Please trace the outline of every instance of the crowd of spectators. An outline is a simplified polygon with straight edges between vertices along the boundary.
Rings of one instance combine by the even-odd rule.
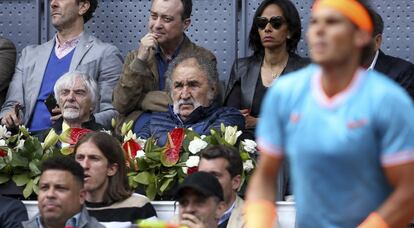
[[[280,200],[292,193],[299,197],[299,225],[335,226],[337,221],[347,220],[343,224],[355,226],[361,223],[368,215],[380,222],[400,225],[408,220],[410,213],[400,213],[396,220],[390,219],[390,214],[398,203],[392,202],[378,214],[373,211],[393,193],[390,186],[405,190],[407,164],[414,156],[406,138],[413,136],[412,121],[395,113],[401,106],[411,114],[414,95],[414,65],[402,59],[387,55],[381,49],[384,23],[380,15],[359,1],[351,4],[346,0],[318,0],[313,10],[308,34],[311,58],[300,57],[296,52],[302,30],[299,12],[291,0],[263,0],[255,12],[249,35],[249,45],[253,52],[251,56],[234,60],[226,87],[220,84],[217,68],[218,56],[191,41],[184,33],[191,24],[192,0],[152,0],[148,24],[148,33],[141,38],[136,49],[129,52],[124,60],[116,46],[102,41],[85,31],[85,25],[92,17],[98,6],[98,0],[50,0],[50,19],[57,32],[51,40],[39,45],[30,45],[24,48],[16,65],[16,49],[12,41],[0,37],[0,123],[11,130],[25,124],[32,134],[42,140],[53,134],[59,134],[69,128],[86,128],[94,132],[84,135],[74,147],[74,157],[57,157],[46,160],[42,165],[38,198],[39,214],[29,219],[22,203],[0,195],[0,227],[15,227],[22,223],[24,227],[115,227],[129,225],[141,219],[157,219],[156,211],[147,197],[136,193],[129,186],[123,149],[115,137],[99,131],[109,130],[118,135],[123,124],[133,120],[133,132],[142,138],[155,137],[161,147],[167,142],[167,133],[175,128],[190,128],[201,135],[209,135],[212,129],[219,129],[221,125],[236,126],[243,131],[241,139],[256,139],[256,128],[261,153],[258,172],[253,177],[254,186],[249,187],[246,210],[248,221],[243,218],[245,203],[238,193],[242,184],[243,163],[239,153],[231,148],[220,146],[209,147],[202,151],[197,173],[187,176],[176,190],[175,198],[179,203],[179,214],[176,222],[189,227],[254,227],[259,224],[269,227],[270,223],[256,223],[256,220],[271,221],[263,215],[257,215],[262,209],[272,213],[275,209],[259,200]],[[362,195],[367,196],[365,205],[358,204],[359,215],[319,218],[319,214],[339,208],[324,208],[310,216],[309,207],[313,207],[316,199],[330,201],[341,199],[345,202],[349,199],[347,194],[327,199],[319,195],[327,192],[310,189],[310,180],[318,180],[322,174],[315,171],[309,180],[311,158],[304,163],[297,151],[326,152],[325,156],[341,144],[341,151],[376,153],[385,153],[372,164],[361,158],[359,167],[372,168],[375,181],[355,182]],[[350,106],[345,117],[319,110],[306,94],[314,94],[321,99],[320,103],[332,108],[336,97],[369,79],[373,80],[366,83],[359,101],[366,101],[359,111]],[[301,133],[314,134],[342,121],[355,121],[356,129],[371,122],[349,113],[362,111],[371,106],[372,121],[377,120],[373,130],[366,134],[354,136],[356,141],[342,141],[340,130],[332,127],[329,133],[318,133],[323,139],[314,136],[314,142]],[[370,188],[377,186],[380,195],[371,201],[364,190],[364,183],[371,183]],[[342,6],[350,4],[362,16],[370,15],[365,23],[353,16]],[[375,101],[380,100],[394,109],[381,115]],[[331,29],[340,23],[352,25],[355,31],[347,28]],[[345,69],[341,74],[343,81],[333,76],[336,69]],[[358,176],[358,169],[352,169],[355,173],[343,176],[344,180]],[[366,143],[363,150],[347,144]],[[300,135],[295,128],[303,118]],[[331,144],[325,142],[324,136],[333,137]],[[321,147],[319,151],[310,145],[311,141]],[[394,153],[402,152],[402,157],[393,159]],[[372,94],[371,88],[387,94]],[[387,176],[376,174],[383,169]],[[379,138],[369,136],[373,131]],[[309,75],[317,75],[312,82]],[[286,152],[289,159],[282,160]],[[369,216],[364,222],[374,220]]]

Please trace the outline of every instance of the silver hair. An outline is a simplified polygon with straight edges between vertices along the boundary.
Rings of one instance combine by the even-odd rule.
[[[175,69],[183,62],[189,59],[195,59],[198,64],[200,70],[206,73],[208,82],[210,87],[214,89],[215,92],[211,96],[210,104],[214,101],[220,101],[221,97],[219,83],[219,77],[216,62],[203,56],[196,53],[190,53],[182,55],[177,57],[170,63],[168,68],[165,74],[166,82],[166,89],[171,96],[172,90],[172,75]],[[210,91],[209,94],[210,96]]]
[[[98,90],[98,86],[95,80],[91,77],[85,73],[78,71],[74,71],[63,74],[56,82],[54,88],[54,94],[57,101],[59,102],[60,98],[60,93],[58,92],[65,88],[72,88],[74,85],[77,78],[81,79],[85,86],[87,90],[90,97],[93,110],[94,110],[98,101],[98,97],[99,95]]]

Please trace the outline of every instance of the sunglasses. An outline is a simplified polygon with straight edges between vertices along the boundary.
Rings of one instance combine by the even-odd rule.
[[[281,16],[273,16],[275,17],[271,17],[270,20],[265,17],[256,17],[254,21],[255,24],[258,28],[264,30],[267,25],[269,22],[274,29],[278,29],[285,23],[285,19]]]

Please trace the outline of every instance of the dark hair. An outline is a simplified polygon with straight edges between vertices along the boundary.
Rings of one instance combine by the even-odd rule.
[[[75,146],[74,150],[75,154],[80,145],[87,142],[92,142],[103,154],[108,161],[109,164],[118,164],[118,169],[116,173],[112,176],[108,176],[108,186],[105,193],[104,198],[104,203],[111,203],[123,200],[129,197],[132,193],[129,186],[127,175],[127,169],[123,150],[119,142],[112,136],[106,133],[102,132],[93,132],[85,135],[79,140]]]
[[[98,0],[77,0],[77,4],[80,4],[78,3],[88,1],[90,4],[90,6],[86,13],[83,15],[84,23],[86,23],[92,18],[95,11],[98,6]]]
[[[183,11],[181,15],[181,19],[184,20],[188,18],[190,18],[192,11],[192,0],[181,0],[181,2],[183,6]],[[162,1],[167,1],[165,0],[164,0]],[[152,0],[154,1],[156,0]]]
[[[166,82],[166,88],[169,93],[171,93],[172,79],[172,75],[176,68],[183,62],[190,59],[194,59],[198,63],[200,70],[206,73],[208,81],[210,88],[213,87],[215,88],[215,93],[213,99],[212,97],[212,101],[221,101],[221,96],[219,86],[219,77],[216,63],[207,58],[199,53],[195,53],[189,52],[191,53],[185,53],[176,57],[169,65],[167,70],[165,74]]]
[[[63,156],[56,156],[54,157],[49,158],[43,162],[40,169],[41,169],[41,173],[42,175],[45,171],[52,170],[58,170],[70,172],[75,178],[75,180],[79,183],[82,188],[84,184],[84,171],[80,164],[73,159],[74,158]]]
[[[299,14],[294,4],[289,0],[264,0],[257,9],[254,15],[254,18],[261,16],[266,7],[272,4],[278,5],[282,11],[287,24],[290,35],[290,39],[287,39],[286,43],[288,52],[292,53],[296,52],[297,46],[300,40],[301,36],[301,23],[300,19]],[[251,28],[249,35],[249,47],[254,51],[254,55],[264,55],[264,48],[261,42],[259,34],[257,25],[253,22]]]
[[[384,23],[382,18],[380,14],[377,13],[374,9],[370,8],[368,8],[368,11],[371,17],[372,17],[373,25],[373,32],[372,36],[375,37],[376,35],[380,35],[383,34],[384,27]]]
[[[201,151],[200,157],[208,160],[212,159],[223,158],[228,161],[229,165],[227,168],[226,168],[232,178],[238,175],[241,175],[243,171],[243,164],[242,159],[239,152],[234,148],[232,147],[221,145],[214,145],[216,146],[211,146]]]
[[[189,18],[190,18],[192,11],[192,0],[181,0],[183,7],[183,12],[181,16],[182,16],[182,20]]]

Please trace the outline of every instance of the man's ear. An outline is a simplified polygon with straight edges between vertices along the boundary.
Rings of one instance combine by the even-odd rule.
[[[216,211],[216,212],[215,216],[217,220],[219,220],[226,210],[226,206],[224,201],[220,201],[218,204]]]
[[[86,199],[86,194],[87,194],[86,190],[82,187],[80,190],[80,204],[83,205]]]
[[[231,181],[232,181],[232,189],[236,191],[240,188],[241,182],[241,175],[235,175],[237,176],[233,177]]]
[[[107,174],[107,176],[111,176],[115,175],[118,170],[119,166],[117,163],[113,163],[113,164],[108,165]]]
[[[183,32],[187,30],[191,23],[191,18],[186,18],[188,19],[184,19],[183,24],[184,22],[184,27]]]
[[[90,2],[87,0],[83,1],[80,1],[79,4],[79,10],[78,12],[80,16],[82,16],[89,10],[90,6]]]
[[[368,45],[369,42],[371,42],[372,36],[371,34],[365,31],[361,30],[357,29],[354,36],[354,42],[357,47],[362,48]]]
[[[374,38],[375,46],[375,50],[379,50],[381,46],[382,42],[382,34],[377,34]]]

